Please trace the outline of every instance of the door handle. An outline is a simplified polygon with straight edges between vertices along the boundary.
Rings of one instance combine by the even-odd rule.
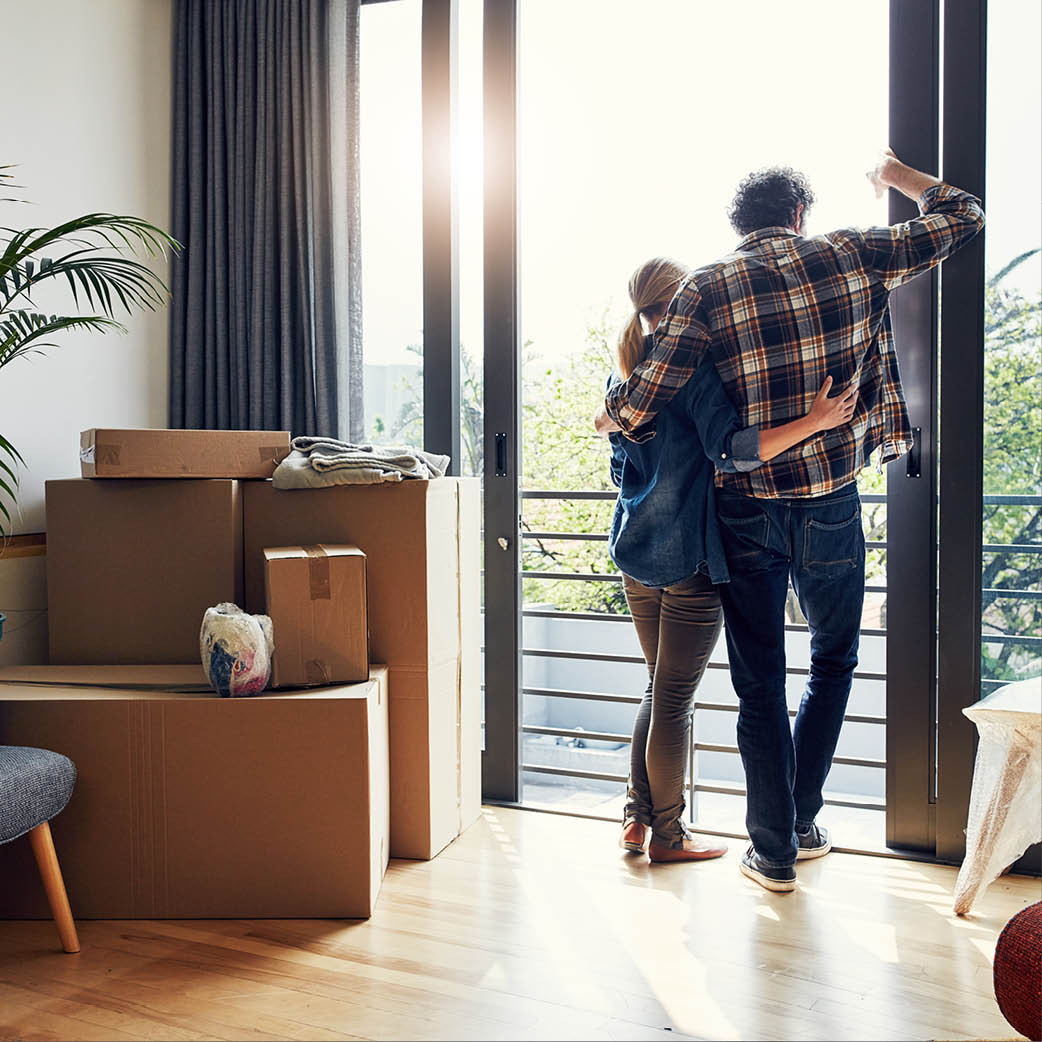
[[[921,427],[914,427],[912,434],[912,446],[907,455],[907,460],[906,477],[913,478],[921,478]]]
[[[500,477],[507,477],[507,434],[502,432],[495,433],[495,476]]]

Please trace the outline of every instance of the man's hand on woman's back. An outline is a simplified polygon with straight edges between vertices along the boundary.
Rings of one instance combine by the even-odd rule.
[[[827,376],[816,397],[807,416],[815,431],[832,429],[848,422],[852,417],[858,400],[858,386],[852,383],[843,391],[834,397],[828,397],[833,381],[831,376]]]

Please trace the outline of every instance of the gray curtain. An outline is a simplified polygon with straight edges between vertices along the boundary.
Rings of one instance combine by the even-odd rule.
[[[173,427],[233,429],[289,429],[294,433],[363,439],[358,139],[358,0],[174,0],[172,233],[185,247],[172,263],[170,338],[170,422]]]

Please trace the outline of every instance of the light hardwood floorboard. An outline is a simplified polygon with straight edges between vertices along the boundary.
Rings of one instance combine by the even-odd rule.
[[[1040,880],[1006,876],[991,886],[964,920],[951,914],[952,868],[840,853],[798,865],[799,887],[793,894],[770,894],[739,875],[740,842],[720,861],[659,867],[615,847],[617,828],[607,823],[488,807],[479,822],[432,862],[391,862],[375,915],[367,922],[304,920],[79,922],[81,953],[62,955],[50,922],[0,922],[0,1037],[9,1039],[456,1039],[745,1039],[872,1040],[1010,1038],[1013,1034],[994,1004],[990,963],[998,933],[1011,915],[1042,896]]]

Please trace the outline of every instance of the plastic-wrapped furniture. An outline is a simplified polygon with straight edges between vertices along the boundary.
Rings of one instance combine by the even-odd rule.
[[[0,844],[9,842],[27,834],[64,950],[69,953],[79,952],[79,943],[48,822],[64,809],[71,797],[76,778],[76,768],[70,759],[57,753],[41,749],[0,745]]]
[[[1042,902],[1036,902],[1012,917],[1003,930],[997,942],[993,968],[994,987],[997,1002],[1005,1018],[1019,1033],[1036,1042],[1042,1042]]]
[[[1014,862],[1032,844],[1042,840],[1042,819],[1038,813],[1042,791],[1042,677],[1006,685],[962,711],[978,727],[979,739],[968,817],[966,853],[955,887],[954,912],[960,915],[968,913],[977,895]]]

